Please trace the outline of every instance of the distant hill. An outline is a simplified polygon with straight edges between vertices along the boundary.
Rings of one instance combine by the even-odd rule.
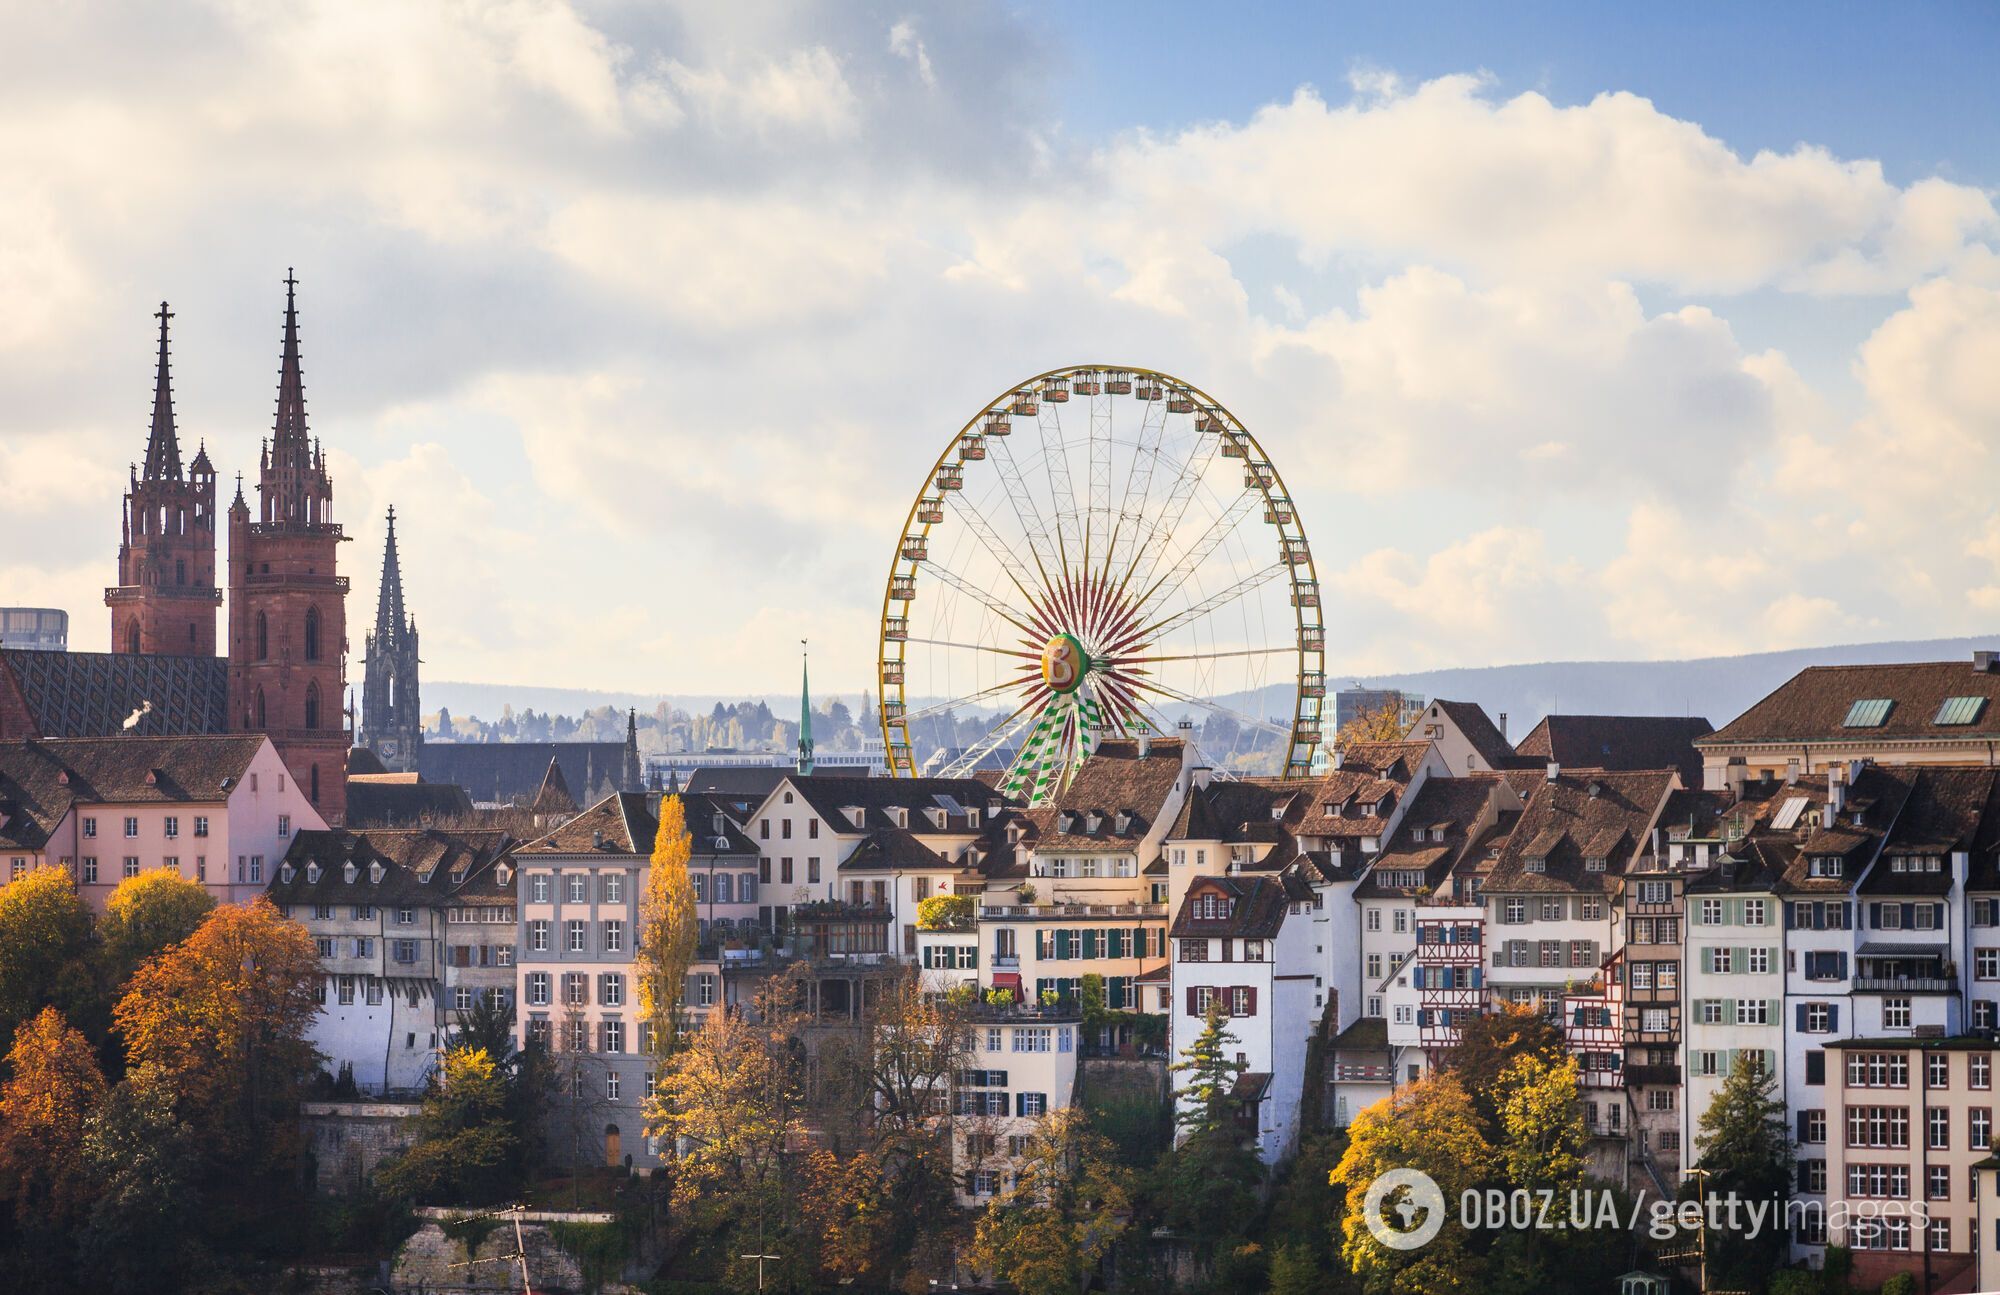
[[[1365,684],[1478,703],[1495,716],[1506,712],[1509,739],[1518,739],[1549,713],[1699,715],[1720,727],[1806,666],[1963,659],[1969,664],[1974,649],[2000,649],[2000,634],[1991,637],[1918,640],[1844,645],[1675,661],[1582,661],[1456,668],[1362,676]],[[422,698],[427,712],[446,705],[457,717],[497,718],[505,706],[573,716],[606,705],[650,711],[663,700],[686,712],[707,711],[717,703],[764,700],[779,717],[796,718],[797,692],[788,691],[744,697],[703,694],[634,693],[534,686],[425,681]],[[1276,715],[1289,712],[1291,688],[1282,686],[1222,699],[1241,714]],[[815,704],[823,707],[833,695],[858,709],[860,694],[815,694]],[[1348,685],[1353,677],[1337,675],[1329,679],[1330,689]]]
[[[2000,648],[2000,635],[1844,645],[1675,661],[1584,661],[1459,668],[1365,676],[1360,681],[1370,686],[1397,688],[1435,698],[1475,701],[1496,717],[1505,712],[1509,740],[1524,737],[1547,713],[1701,715],[1719,728],[1801,670],[1812,665],[1869,664],[1960,659],[1968,664],[1973,650]],[[1227,701],[1233,708],[1250,713],[1280,713],[1288,708],[1291,688],[1265,689],[1253,699],[1249,693]],[[1350,676],[1331,676],[1328,690],[1350,685]]]

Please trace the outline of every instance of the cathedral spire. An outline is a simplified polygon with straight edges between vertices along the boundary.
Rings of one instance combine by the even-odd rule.
[[[173,316],[164,300],[155,315],[159,322],[159,345],[154,406],[145,462],[144,479],[151,481],[179,481],[182,471],[174,415],[169,362],[169,322]]]
[[[393,505],[387,509],[387,532],[375,629],[376,638],[385,645],[403,637],[407,623],[395,529],[395,511]]]
[[[272,450],[280,466],[310,467],[306,416],[295,297],[296,278],[289,267],[286,282],[287,290],[279,394]]]
[[[805,649],[807,641],[802,639],[802,685],[797,766],[797,772],[802,775],[811,775],[814,771],[812,724],[812,713],[809,690],[809,670]]]

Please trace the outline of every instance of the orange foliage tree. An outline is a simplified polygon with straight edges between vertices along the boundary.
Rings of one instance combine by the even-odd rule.
[[[91,1201],[91,1181],[81,1152],[86,1119],[103,1103],[107,1088],[90,1043],[51,1006],[18,1027],[7,1060],[12,1075],[0,1090],[0,1195],[12,1201],[16,1218],[58,1228],[79,1220]]]
[[[247,1168],[273,1169],[288,1164],[298,1149],[297,1103],[301,1082],[317,1067],[318,1055],[305,1036],[316,1013],[319,970],[314,943],[303,926],[282,916],[269,901],[261,898],[249,905],[217,907],[188,938],[137,968],[114,1011],[115,1026],[126,1042],[130,1082],[140,1086],[161,1086],[174,1095],[175,1114],[199,1132],[206,1152],[215,1160]]]

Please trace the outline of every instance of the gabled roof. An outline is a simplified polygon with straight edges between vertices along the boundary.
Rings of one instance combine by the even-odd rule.
[[[840,836],[874,832],[900,827],[919,836],[943,833],[961,835],[980,832],[988,818],[988,807],[1008,805],[1007,798],[973,778],[880,778],[789,774],[776,785],[789,788]],[[946,811],[946,824],[940,827],[926,811],[937,809]],[[862,810],[861,824],[856,827],[848,813],[849,808]],[[899,824],[889,811],[906,810],[907,822]],[[972,810],[974,821],[968,824],[966,812]]]
[[[1643,848],[1646,832],[1676,778],[1674,770],[1634,771],[1565,770],[1553,781],[1545,777],[1534,789],[1486,882],[1486,893],[1551,892],[1604,893],[1614,889],[1627,864]],[[1587,859],[1604,858],[1604,872],[1588,871]],[[1531,856],[1544,860],[1543,871],[1530,871],[1526,865]]]
[[[1250,842],[1263,843],[1278,840],[1286,817],[1295,819],[1304,812],[1313,783],[1308,781],[1245,779],[1211,781],[1207,785],[1190,788],[1166,837],[1171,840],[1213,840],[1228,843]]]
[[[418,768],[426,781],[463,786],[474,801],[485,803],[523,803],[536,794],[544,782],[551,759],[558,761],[573,797],[601,795],[607,790],[640,791],[638,785],[623,786],[628,745],[624,742],[510,742],[480,743],[424,741],[417,752]]]
[[[1041,850],[1103,850],[1131,846],[1144,838],[1165,809],[1183,772],[1184,744],[1179,738],[1152,738],[1146,756],[1140,757],[1135,739],[1108,739],[1080,766],[1067,789],[1047,807],[1055,811],[1050,828],[1038,845]],[[1098,831],[1089,831],[1089,815],[1098,815]],[[1117,820],[1121,811],[1129,816],[1121,832]]]
[[[1693,743],[1711,732],[1713,727],[1705,718],[1656,716],[1549,715],[1515,746],[1515,755],[1541,763],[1554,762],[1564,766],[1624,771],[1672,768],[1680,771],[1684,784],[1697,787],[1701,781],[1702,760]]]
[[[531,811],[538,815],[550,815],[576,812],[578,807],[564,776],[558,758],[551,756],[543,781],[530,807]]]
[[[1383,874],[1388,871],[1416,871],[1423,875],[1422,886],[1440,887],[1451,868],[1471,842],[1472,827],[1488,813],[1496,794],[1511,804],[1515,799],[1498,776],[1482,773],[1460,777],[1428,779],[1407,806],[1396,833],[1385,842],[1356,893],[1361,898],[1408,894],[1413,888],[1386,886]],[[1441,828],[1443,840],[1433,839]]]
[[[2000,737],[2000,673],[1982,670],[1965,661],[1809,667],[1700,742],[1704,749],[1729,744],[1775,742],[1832,742],[1848,744],[1904,740],[1983,741]],[[1882,699],[1891,702],[1879,723],[1851,727],[1846,723],[1857,702]],[[1971,712],[1971,722],[1940,724],[1936,720],[1952,698],[1978,698],[1960,709]]]
[[[226,800],[267,740],[261,733],[211,736],[83,738],[0,742],[0,844],[38,850],[75,803],[216,804]]]
[[[1495,769],[1506,768],[1515,753],[1505,737],[1478,703],[1435,699],[1429,704],[1441,710],[1466,739],[1483,761]]]
[[[594,853],[651,856],[659,825],[647,794],[620,792],[606,797],[545,835],[521,846],[518,853],[525,855]]]
[[[345,825],[354,829],[408,827],[425,818],[451,818],[474,813],[472,802],[463,789],[455,785],[425,783],[416,774],[399,780],[394,775],[387,777],[365,776],[348,779]]]
[[[1196,878],[1191,884],[1174,918],[1170,933],[1174,938],[1274,938],[1282,925],[1292,901],[1282,878],[1265,875],[1250,876],[1225,875]],[[1224,919],[1195,920],[1193,901],[1196,896],[1212,891],[1227,895],[1233,902],[1230,916]]]
[[[757,855],[757,845],[743,829],[741,821],[735,816],[733,803],[727,797],[684,792],[680,796],[685,821],[690,834],[693,855]],[[722,829],[717,829],[718,819]]]
[[[1340,754],[1343,769],[1375,772],[1379,776],[1405,781],[1413,777],[1431,750],[1432,742],[1421,740],[1398,741],[1357,741],[1346,747]]]
[[[0,714],[6,714],[10,695],[28,720],[29,731],[0,734],[15,739],[31,736],[49,738],[96,737],[126,734],[151,736],[227,733],[227,662],[225,658],[0,649]],[[125,721],[142,711],[133,729],[125,730]]]
[[[1875,862],[1859,889],[1863,894],[1942,895],[1950,893],[1953,875],[1950,855],[1957,851],[1971,852],[1982,842],[1992,839],[2000,809],[2000,771],[1990,767],[1947,767],[1909,766],[1881,771],[1910,788]],[[1896,872],[1892,862],[1900,857],[1939,858],[1939,872]]]
[[[1310,799],[1292,825],[1298,836],[1350,839],[1384,835],[1396,800],[1407,786],[1407,780],[1378,777],[1372,770],[1343,768],[1331,771],[1308,784]]]
[[[356,903],[375,905],[441,903],[463,894],[469,898],[491,898],[511,893],[490,875],[512,842],[507,833],[497,830],[451,831],[429,829],[352,831],[329,829],[297,832],[266,893],[275,904]]]

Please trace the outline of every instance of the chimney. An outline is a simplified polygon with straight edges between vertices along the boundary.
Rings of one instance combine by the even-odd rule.
[[[1197,766],[1192,771],[1192,787],[1199,789],[1204,789],[1210,785],[1213,769],[1206,766]]]
[[[1747,778],[1747,765],[1739,758],[1733,758],[1727,765],[1725,771],[1726,788],[1734,800],[1742,800]]]
[[[1787,766],[1785,782],[1785,786],[1793,786],[1797,784],[1800,774],[1800,761],[1796,758],[1790,758],[1787,762]]]
[[[1137,735],[1136,743],[1138,758],[1142,760],[1147,759],[1150,753],[1151,734],[1149,730],[1142,728]]]
[[[1993,673],[1997,654],[1993,651],[1987,650],[1973,651],[1972,658],[1972,665],[1975,673],[1984,674]]]
[[[1508,716],[1507,712],[1499,712],[1497,718],[1497,726],[1501,737],[1506,740],[1508,731]]]
[[[1842,767],[1837,763],[1829,766],[1828,771],[1827,806],[1830,818],[1843,810],[1844,806],[1846,786],[1842,774]]]
[[[1341,770],[1344,766],[1344,752],[1343,748],[1335,747],[1330,754],[1330,767],[1335,770]]]
[[[1551,760],[1546,764],[1545,777],[1548,782],[1553,783],[1559,780],[1561,773],[1561,768],[1558,762]]]

